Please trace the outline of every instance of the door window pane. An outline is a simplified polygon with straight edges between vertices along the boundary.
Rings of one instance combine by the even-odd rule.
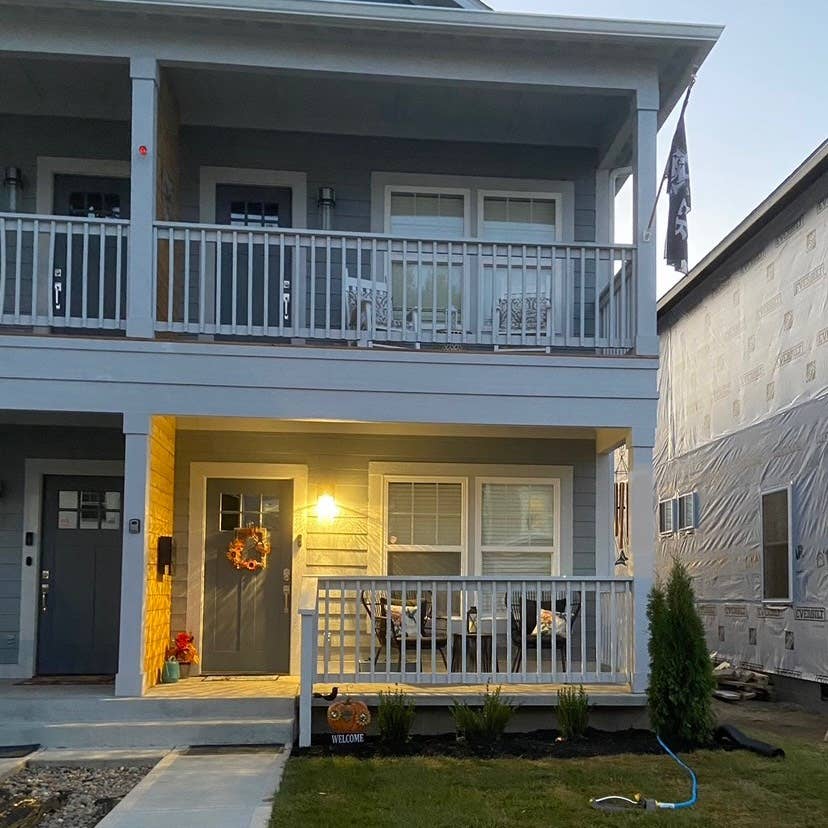
[[[483,206],[483,234],[485,238],[506,242],[511,241],[531,243],[554,243],[556,236],[556,201],[552,199],[525,197],[485,196]]]
[[[58,505],[60,509],[77,509],[78,505],[78,491],[63,490],[59,492]]]
[[[58,511],[58,529],[77,529],[77,525],[78,517],[77,512],[73,510],[74,511]]]
[[[392,234],[427,238],[434,237],[461,237],[465,235],[465,199],[463,195],[421,192],[422,193],[392,193],[390,200],[390,230]]]
[[[484,546],[522,547],[543,546],[552,546],[554,541],[554,518],[555,502],[553,485],[513,483],[484,483],[482,489],[482,542]]]

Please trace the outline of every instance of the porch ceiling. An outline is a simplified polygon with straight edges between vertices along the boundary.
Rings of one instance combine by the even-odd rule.
[[[629,114],[630,94],[520,85],[378,79],[320,73],[284,73],[172,67],[167,70],[176,93],[182,124],[345,134],[602,148],[613,139]]]

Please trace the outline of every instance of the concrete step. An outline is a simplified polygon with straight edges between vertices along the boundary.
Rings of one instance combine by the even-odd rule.
[[[161,719],[90,721],[76,719],[61,721],[32,721],[24,719],[0,719],[0,745],[38,744],[50,748],[169,748],[182,745],[244,744],[293,743],[294,719],[292,715],[278,718],[231,718]]]
[[[69,721],[96,723],[116,721],[137,722],[148,720],[166,720],[173,722],[183,719],[258,719],[266,717],[283,718],[293,717],[295,713],[295,698],[117,698],[110,696],[70,698],[53,697],[48,699],[40,698],[0,697],[0,723],[9,720],[55,723]]]

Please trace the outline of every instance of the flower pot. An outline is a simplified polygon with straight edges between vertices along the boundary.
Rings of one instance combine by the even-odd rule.
[[[168,660],[164,662],[162,673],[162,683],[174,683],[178,681],[180,677],[180,666],[178,662],[174,660]]]
[[[180,678],[189,678],[190,674],[191,666],[191,662],[178,662]]]

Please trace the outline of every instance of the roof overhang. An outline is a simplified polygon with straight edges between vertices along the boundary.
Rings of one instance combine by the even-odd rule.
[[[828,140],[826,140],[701,260],[696,266],[658,300],[658,316],[662,315],[703,282],[705,278],[724,262],[746,242],[758,233],[789,205],[821,175],[828,171]]]

